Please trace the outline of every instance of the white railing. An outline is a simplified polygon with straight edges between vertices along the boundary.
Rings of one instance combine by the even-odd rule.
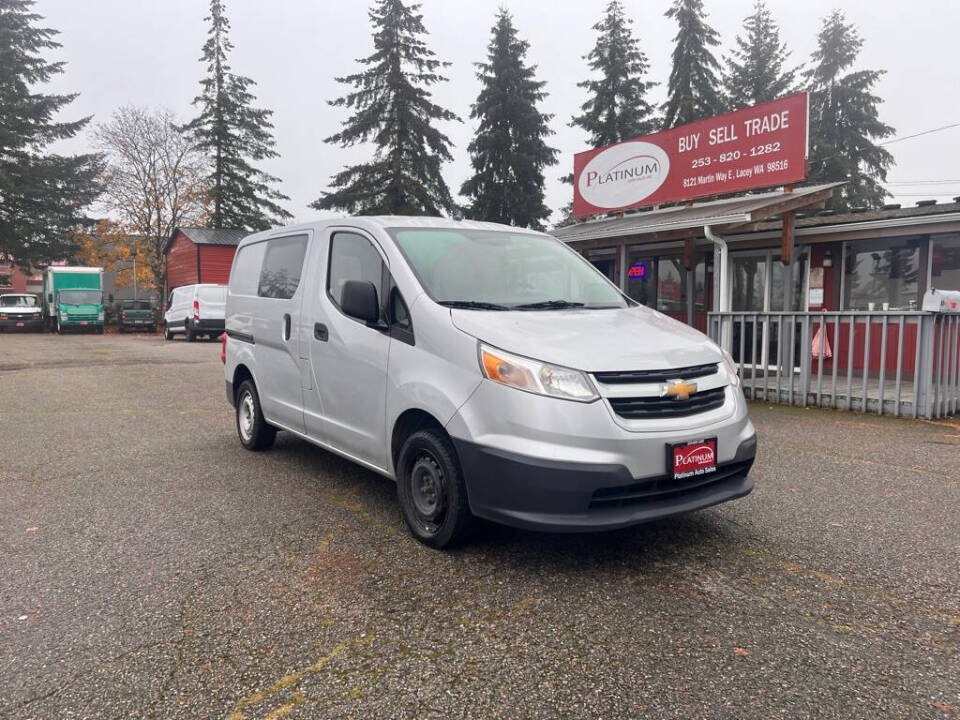
[[[745,393],[750,398],[769,402],[928,418],[937,418],[960,412],[960,314],[907,311],[861,312],[857,311],[829,312],[709,312],[708,333],[717,343],[722,338],[739,365]]]

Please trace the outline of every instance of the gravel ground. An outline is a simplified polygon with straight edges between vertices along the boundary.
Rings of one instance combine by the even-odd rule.
[[[282,433],[273,451],[256,455],[241,450],[223,392],[218,343],[164,342],[155,336],[1,335],[0,357],[0,717],[25,718],[960,718],[960,424],[919,422],[753,405],[761,445],[752,496],[703,512],[611,534],[569,536],[536,534],[483,524],[473,544],[450,554],[431,551],[413,541],[400,523],[391,482]]]

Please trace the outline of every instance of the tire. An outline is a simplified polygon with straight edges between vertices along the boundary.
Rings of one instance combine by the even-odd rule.
[[[173,339],[173,335],[168,325],[165,322],[164,327],[164,340],[169,341]]]
[[[62,329],[59,317],[58,317],[56,321],[56,330],[55,330],[57,334],[62,334]]]
[[[194,342],[196,339],[196,334],[191,328],[188,320],[185,320],[184,323],[185,333],[185,337],[188,342]]]
[[[460,464],[455,449],[446,434],[439,429],[427,428],[414,433],[404,443],[400,451],[397,464],[397,479],[398,499],[402,516],[407,526],[416,539],[431,548],[440,549],[452,547],[466,538],[473,523]]]
[[[251,451],[258,451],[269,449],[274,443],[277,433],[277,429],[267,423],[262,413],[258,393],[252,380],[247,380],[242,382],[237,392],[236,401],[236,421],[238,436],[244,448]]]
[[[105,330],[104,325],[103,327],[102,325],[97,328],[97,334],[102,335],[104,334]]]

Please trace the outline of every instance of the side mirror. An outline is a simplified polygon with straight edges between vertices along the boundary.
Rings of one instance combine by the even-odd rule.
[[[376,288],[371,281],[347,280],[343,286],[341,296],[341,307],[344,313],[349,316],[370,324],[377,324],[380,319],[380,311]]]
[[[47,294],[47,302],[51,304],[53,303],[53,294],[52,292]]]

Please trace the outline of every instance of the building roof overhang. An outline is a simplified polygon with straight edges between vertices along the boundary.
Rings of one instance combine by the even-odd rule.
[[[703,226],[709,226],[718,233],[754,230],[762,221],[788,213],[821,206],[832,196],[833,190],[844,183],[833,183],[795,188],[791,190],[780,189],[766,193],[695,203],[688,205],[627,213],[620,217],[598,219],[557,228],[551,233],[562,241],[576,245],[632,239],[650,241],[671,240],[704,237]]]

